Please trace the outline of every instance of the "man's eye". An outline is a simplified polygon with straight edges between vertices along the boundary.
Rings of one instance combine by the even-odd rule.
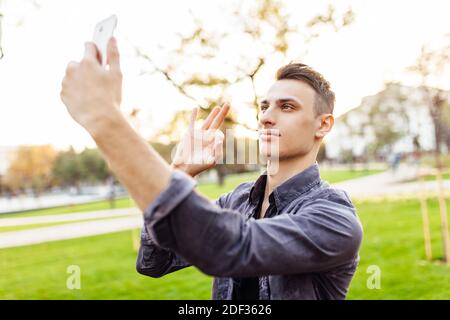
[[[294,107],[292,105],[288,104],[283,104],[282,107],[284,109],[293,109]]]
[[[261,106],[260,109],[262,111],[266,110],[267,108],[267,106]]]

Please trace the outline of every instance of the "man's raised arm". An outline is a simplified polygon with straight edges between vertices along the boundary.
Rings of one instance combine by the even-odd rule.
[[[121,101],[122,75],[120,68],[120,57],[115,39],[111,39],[108,45],[108,58],[109,70],[103,69],[97,61],[97,53],[95,45],[91,43],[85,43],[85,55],[81,62],[70,62],[67,67],[65,77],[62,82],[61,98],[73,118],[91,134],[111,169],[127,189],[140,208],[144,210],[168,184],[174,167],[193,176],[211,167],[215,163],[197,164],[189,161],[199,156],[192,153],[190,144],[194,138],[194,132],[197,109],[193,110],[190,126],[179,146],[174,163],[170,166],[132,129],[119,110]],[[154,242],[143,227],[141,235],[141,243],[135,268],[141,273],[154,277],[158,277],[190,265],[171,250],[159,247]],[[222,123],[230,107],[226,105],[224,109],[214,108],[201,127],[201,133],[209,133],[213,130],[214,139],[208,143],[205,147],[207,157],[214,155],[216,160],[220,155],[221,147],[223,138],[217,130]],[[200,148],[197,152],[205,154]]]
[[[217,159],[218,154],[207,165],[195,164],[184,167],[183,162],[188,157],[197,155],[184,152],[176,156],[176,163],[171,166],[165,162],[163,158],[134,131],[119,110],[121,102],[122,78],[119,53],[115,39],[113,37],[108,44],[108,60],[109,70],[103,69],[97,60],[97,50],[94,44],[89,42],[85,44],[85,55],[80,63],[72,62],[67,66],[65,78],[62,83],[61,98],[72,117],[90,133],[111,169],[126,188],[139,207],[142,211],[155,199],[158,194],[168,186],[173,168],[181,164],[180,169],[188,168],[184,171],[193,171],[192,176],[212,166]],[[225,106],[222,110],[214,109],[206,120],[201,130],[204,134],[206,132],[212,137],[213,141],[207,141],[207,147],[211,147],[209,155],[215,155],[214,150],[221,150],[223,135],[217,135],[219,127],[223,121],[230,106]],[[195,117],[189,130],[194,131]],[[202,147],[196,151],[202,153],[204,148]],[[193,134],[187,134],[188,138],[193,138]]]
[[[61,98],[73,118],[88,131],[95,141],[109,166],[136,202],[140,209],[144,210],[169,183],[171,174],[173,170],[154,149],[149,146],[131,127],[119,110],[121,102],[122,76],[120,68],[119,54],[116,42],[113,37],[108,44],[108,58],[109,70],[102,68],[97,59],[97,49],[93,43],[85,43],[85,57],[78,63],[73,61],[67,66],[65,78],[62,83]]]

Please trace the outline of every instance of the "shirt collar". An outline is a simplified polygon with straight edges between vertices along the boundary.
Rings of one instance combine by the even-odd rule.
[[[275,188],[269,196],[269,204],[275,202],[277,209],[280,210],[287,204],[291,202],[302,194],[308,191],[313,187],[320,182],[320,176],[318,163],[316,162],[304,170],[291,177]],[[259,200],[263,197],[267,180],[267,170],[265,170],[255,182],[250,191],[249,196],[249,201],[254,204],[257,204]]]

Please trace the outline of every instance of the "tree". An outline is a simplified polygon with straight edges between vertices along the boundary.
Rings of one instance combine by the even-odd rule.
[[[4,1],[0,0],[0,59],[2,59],[4,55],[4,51],[2,45],[2,30],[4,15],[1,9],[2,9],[1,6],[3,2]],[[39,1],[35,0],[31,0],[26,2],[30,2],[33,6],[35,8],[40,8],[40,6]],[[20,20],[18,24],[22,23],[20,22]]]
[[[90,183],[101,182],[105,182],[112,175],[106,163],[100,153],[98,149],[90,149],[86,148],[78,155],[80,167],[80,180]]]
[[[223,126],[224,130],[238,126],[252,131],[256,130],[258,102],[255,81],[261,71],[267,64],[269,57],[277,57],[286,64],[288,55],[293,55],[289,50],[292,42],[307,44],[317,38],[321,32],[330,28],[336,32],[352,23],[354,16],[351,8],[341,14],[330,4],[327,9],[326,13],[315,16],[301,27],[305,32],[300,35],[298,26],[294,26],[281,1],[264,0],[256,2],[240,1],[237,6],[232,9],[227,27],[220,25],[220,29],[208,27],[191,12],[194,28],[183,34],[179,34],[178,46],[167,52],[168,62],[164,65],[154,60],[151,55],[136,47],[136,54],[148,63],[150,70],[146,70],[141,73],[160,74],[183,96],[199,107],[199,117],[203,118],[211,111],[214,106],[223,104],[227,99],[229,88],[245,87],[251,93],[243,104],[254,112],[255,118],[249,123],[239,120],[231,114],[227,117]],[[154,140],[163,137],[171,142],[180,140],[180,133],[176,130],[181,127],[186,128],[191,111],[182,110],[177,113],[171,122]],[[233,60],[225,54],[221,54],[221,47],[225,47],[237,39],[245,39],[247,44],[251,44],[251,48],[247,50],[241,49],[235,51],[240,55]],[[223,179],[224,170],[221,164],[215,167],[218,172],[219,180]],[[189,66],[202,66],[189,71]],[[216,67],[227,64],[226,70]],[[179,72],[184,69],[188,72]]]
[[[2,27],[3,19],[3,15],[0,11],[0,59],[2,59],[4,55],[3,53],[2,44]],[[1,5],[1,1],[0,3]]]
[[[63,151],[58,154],[52,169],[52,174],[56,184],[66,187],[67,186],[75,186],[80,193],[80,185],[82,174],[80,159],[77,155],[72,146],[68,151]]]
[[[390,151],[395,143],[409,133],[409,126],[413,105],[404,94],[400,85],[396,83],[386,83],[384,89],[376,95],[366,98],[359,107],[346,113],[339,118],[340,122],[346,129],[346,138],[365,138],[366,142],[365,150],[367,154],[364,157],[368,162],[369,158],[376,157],[381,153]],[[348,160],[349,154],[349,150],[345,150],[345,156]]]
[[[51,186],[52,169],[56,156],[56,152],[51,145],[44,145],[42,146],[23,146],[18,148],[8,169],[5,180],[7,185],[13,190],[16,191],[28,189],[32,190],[37,197],[42,191]]]
[[[416,61],[415,65],[410,66],[408,70],[420,76],[420,88],[424,94],[424,102],[428,109],[433,122],[435,142],[435,150],[434,150],[436,165],[440,169],[443,165],[441,158],[441,145],[450,139],[445,137],[449,127],[449,122],[446,122],[446,115],[449,111],[444,109],[446,105],[448,110],[448,103],[442,90],[436,89],[432,89],[432,83],[445,73],[448,69],[450,65],[450,45],[447,40],[446,45],[435,48],[426,45],[422,46],[421,52]],[[446,39],[450,39],[450,34],[448,34]]]
[[[445,71],[448,70],[450,58],[450,46],[449,42],[450,34],[448,34],[444,45],[437,48],[433,48],[428,45],[424,45],[418,58],[415,65],[409,67],[409,71],[416,73],[420,76],[421,83],[420,87],[424,94],[424,102],[428,109],[434,125],[435,148],[434,152],[437,171],[436,179],[438,184],[438,197],[441,221],[441,229],[443,246],[444,260],[450,266],[450,241],[448,229],[447,207],[444,192],[442,173],[441,169],[444,165],[441,158],[441,147],[447,138],[444,137],[445,131],[444,125],[446,112],[444,108],[448,106],[443,90],[430,88],[442,74],[445,80]]]
[[[72,147],[67,151],[61,151],[57,156],[52,171],[54,183],[61,186],[75,186],[79,192],[80,190],[80,183],[86,183],[92,184],[95,183],[105,183],[114,177],[110,171],[106,163],[100,153],[98,149],[85,149],[78,155]]]

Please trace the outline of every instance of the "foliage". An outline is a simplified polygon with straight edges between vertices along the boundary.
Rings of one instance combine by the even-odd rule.
[[[11,190],[16,191],[27,189],[31,189],[36,194],[38,194],[51,185],[51,177],[52,169],[56,156],[56,152],[51,145],[45,145],[41,146],[22,146],[17,149],[10,164],[5,177],[6,184]]]

